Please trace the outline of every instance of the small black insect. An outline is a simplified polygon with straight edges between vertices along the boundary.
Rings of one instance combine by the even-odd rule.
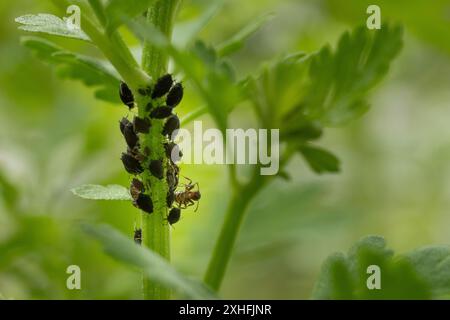
[[[175,195],[173,190],[169,190],[169,192],[167,194],[166,201],[167,207],[171,207],[172,206],[175,199]]]
[[[123,117],[119,122],[120,130],[122,134],[124,134],[124,130],[125,128],[130,122],[127,118]]]
[[[151,126],[150,120],[146,118],[134,117],[133,124],[135,133],[148,133]]]
[[[125,169],[128,173],[133,174],[139,174],[143,172],[143,169],[140,163],[136,158],[131,155],[127,153],[122,153],[121,158],[122,161]]]
[[[162,160],[151,160],[149,166],[149,171],[150,171],[152,175],[159,179],[162,179],[163,177],[163,165]]]
[[[133,127],[133,124],[130,122],[128,122],[124,127],[123,131],[123,135],[129,148],[132,149],[133,149],[137,146],[139,139]]]
[[[181,214],[181,210],[178,208],[172,208],[169,212],[168,217],[167,215],[167,220],[170,225],[172,225],[176,223],[180,220]]]
[[[136,200],[141,193],[145,192],[145,188],[143,182],[136,178],[133,178],[133,179],[130,185],[130,195],[132,196],[133,200]]]
[[[122,82],[120,83],[119,92],[120,98],[123,103],[130,109],[132,109],[134,106],[134,98],[132,93],[130,89],[126,83]]]
[[[183,88],[181,83],[176,83],[170,90],[168,94],[166,99],[166,103],[168,106],[173,108],[177,106],[181,101],[183,97]]]
[[[142,241],[142,230],[140,229],[136,229],[134,232],[134,240],[136,244],[141,245]]]
[[[146,159],[145,155],[142,154],[139,149],[139,145],[137,145],[137,146],[132,149],[131,150],[128,146],[127,150],[127,154],[128,154],[137,160],[142,163]]]
[[[171,115],[167,120],[164,126],[162,133],[164,136],[168,135],[170,139],[174,140],[173,139],[176,137],[172,137],[172,135],[174,131],[179,129],[180,127],[180,121],[177,115]]]
[[[170,116],[172,112],[172,109],[169,107],[165,106],[161,106],[154,109],[150,112],[150,117],[153,118],[158,119],[162,119],[166,118]]]
[[[153,204],[151,199],[150,196],[145,194],[141,193],[136,200],[133,201],[133,205],[138,208],[150,214],[153,212]]]
[[[179,148],[179,146],[173,142],[168,142],[170,143],[165,143],[164,146],[166,155],[172,162],[173,163],[180,161],[183,155],[183,154]]]
[[[163,96],[168,93],[171,87],[172,87],[173,81],[171,74],[167,74],[159,78],[154,87],[152,95],[152,99],[158,98]]]
[[[179,168],[176,164],[172,163],[168,166],[166,174],[166,179],[170,190],[174,190],[177,188],[179,181]]]

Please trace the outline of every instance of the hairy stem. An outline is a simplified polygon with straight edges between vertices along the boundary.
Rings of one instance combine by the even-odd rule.
[[[168,187],[166,179],[160,180],[144,172],[144,183],[150,187],[150,191],[153,202],[153,214],[142,213],[142,233],[144,245],[168,260],[170,260],[170,231],[169,226],[166,220],[167,212],[166,195],[167,197]],[[160,0],[148,11],[147,16],[148,21],[165,34],[170,40],[172,31],[174,17],[179,1],[180,0]],[[162,51],[148,43],[144,44],[142,63],[145,71],[155,80],[168,71],[168,56]],[[145,135],[142,144],[144,149],[146,146],[150,151],[150,160],[164,160],[164,178],[168,163],[165,155],[164,144],[165,140],[161,132],[164,124],[163,120],[153,120],[149,134]],[[144,299],[170,299],[171,294],[170,290],[156,283],[154,283],[144,276],[143,283]],[[145,113],[146,103],[137,101],[139,108],[139,113],[142,117]]]

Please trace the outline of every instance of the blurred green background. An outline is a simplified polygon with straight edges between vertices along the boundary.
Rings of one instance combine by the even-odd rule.
[[[230,0],[202,32],[201,38],[214,44],[229,37],[248,21],[264,13],[273,12],[276,16],[251,38],[244,49],[231,57],[240,75],[256,71],[261,63],[288,52],[317,50],[326,43],[334,45],[341,33],[365,22],[367,5],[381,5],[382,20],[401,23],[405,28],[405,45],[385,80],[371,95],[372,108],[367,115],[344,128],[327,130],[320,144],[336,153],[342,161],[342,173],[335,175],[315,176],[299,156],[290,165],[293,181],[275,181],[253,203],[240,235],[221,293],[224,298],[304,299],[309,298],[321,264],[331,252],[345,250],[365,234],[385,235],[390,247],[401,253],[422,245],[450,243],[450,125],[450,89],[450,1],[278,0]],[[118,119],[127,114],[126,107],[96,101],[91,91],[79,83],[58,78],[55,71],[32,56],[19,42],[22,32],[18,31],[13,18],[28,13],[57,12],[47,1],[18,0],[0,2],[0,297],[13,299],[141,299],[140,272],[113,260],[102,252],[99,245],[79,230],[78,221],[107,223],[132,236],[135,209],[127,202],[92,202],[73,197],[70,188],[86,183],[128,185],[130,177],[123,170],[119,157],[124,145],[118,129]],[[185,274],[201,277],[218,233],[229,194],[225,166],[183,165],[183,174],[199,182],[203,192],[199,212],[188,211],[172,231],[172,255],[175,266]],[[185,0],[178,21],[194,19],[209,5],[209,0]],[[72,264],[80,265],[82,274],[82,290],[66,290],[66,267]],[[55,39],[62,46],[88,54],[99,55],[91,46],[76,41]],[[178,111],[182,115],[197,107],[196,100],[188,94]],[[212,125],[207,115],[201,119]]]

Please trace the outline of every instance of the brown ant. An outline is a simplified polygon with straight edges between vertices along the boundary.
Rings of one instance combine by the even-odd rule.
[[[197,205],[194,211],[195,212],[197,211],[201,195],[198,182],[192,183],[192,180],[186,177],[184,177],[188,182],[187,184],[183,184],[184,188],[185,188],[184,191],[176,191],[175,194],[175,201],[180,209],[185,209],[190,206],[194,205],[197,201]],[[198,190],[194,191],[193,190],[196,185]]]

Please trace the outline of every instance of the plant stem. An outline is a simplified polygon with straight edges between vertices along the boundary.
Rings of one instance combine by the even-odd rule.
[[[159,180],[147,173],[143,174],[144,184],[150,187],[151,196],[153,203],[153,214],[142,213],[142,228],[143,244],[166,259],[170,261],[170,231],[169,226],[166,220],[167,212],[166,198],[168,190],[167,181],[164,179]],[[170,41],[175,13],[180,0],[160,0],[155,3],[153,7],[148,10],[147,17],[148,21],[165,34]],[[155,80],[168,71],[168,56],[162,51],[148,43],[144,44],[142,63],[144,70]],[[164,124],[163,120],[154,120],[149,133],[143,137],[143,147],[149,147],[151,160],[159,160],[164,159],[164,178],[166,173],[168,163],[165,155],[164,144],[165,140],[161,133]],[[170,299],[171,294],[170,290],[156,283],[151,282],[148,278],[144,276],[143,283],[144,299]],[[146,103],[138,101],[139,113],[142,117],[145,113]]]
[[[232,254],[233,249],[247,208],[254,196],[262,189],[266,182],[259,174],[259,171],[258,174],[254,175],[251,181],[244,186],[235,188],[225,216],[225,220],[216,243],[203,281],[214,290],[218,291],[226,271],[227,266]]]
[[[147,19],[160,31],[167,37],[170,43],[175,15],[180,0],[158,0],[152,8],[150,8],[147,14]],[[168,55],[159,48],[154,46],[147,41],[144,45],[142,61],[143,68],[155,79],[167,72],[168,62]]]

